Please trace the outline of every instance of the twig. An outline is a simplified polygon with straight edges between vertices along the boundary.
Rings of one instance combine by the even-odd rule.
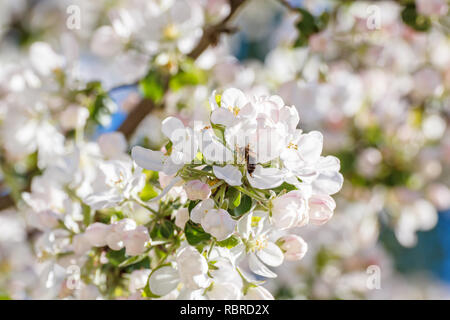
[[[196,46],[187,56],[195,60],[211,45],[216,45],[222,33],[226,33],[235,32],[234,28],[228,26],[228,23],[237,12],[241,5],[247,1],[245,0],[230,0],[230,13],[220,22],[216,25],[205,27],[202,38],[201,38]],[[157,108],[162,108],[164,104],[156,105],[151,99],[142,99],[130,113],[118,130],[118,131],[123,133],[127,138],[131,137],[137,127],[146,116],[153,110]],[[165,84],[165,92],[167,92],[168,88],[167,84]]]

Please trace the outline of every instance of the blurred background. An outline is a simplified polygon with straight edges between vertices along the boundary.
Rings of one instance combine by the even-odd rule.
[[[267,287],[281,299],[450,299],[450,19],[447,1],[350,1],[312,0],[296,1],[252,0],[245,3],[233,19],[233,27],[186,67],[184,43],[198,41],[197,31],[220,20],[231,10],[228,1],[188,1],[191,15],[181,18],[192,39],[183,38],[175,47],[158,39],[161,23],[156,17],[132,28],[122,12],[133,13],[145,4],[141,1],[0,0],[0,126],[1,166],[0,259],[0,296],[6,298],[54,298],[57,294],[48,290],[48,267],[35,251],[40,234],[29,223],[20,202],[21,192],[26,191],[30,176],[39,175],[45,166],[38,162],[51,161],[52,153],[59,143],[48,139],[54,130],[74,139],[76,133],[64,125],[65,93],[84,83],[91,89],[78,92],[85,95],[81,103],[90,110],[84,135],[95,142],[103,133],[119,131],[141,97],[156,99],[160,88],[154,79],[152,69],[155,65],[172,74],[188,74],[172,86],[165,99],[165,108],[148,114],[129,137],[130,145],[140,143],[157,149],[165,143],[159,128],[160,119],[175,114],[187,122],[204,118],[208,113],[208,96],[213,91],[235,86],[248,93],[279,94],[287,104],[296,106],[300,115],[300,128],[305,131],[318,130],[324,134],[324,153],[339,157],[345,181],[343,189],[335,196],[337,207],[334,218],[319,228],[309,226],[296,230],[308,243],[309,249],[305,258],[298,263],[288,262],[277,272],[280,276]],[[28,91],[34,79],[27,69],[34,70],[39,76],[59,58],[65,78],[65,85],[56,89],[46,80]],[[52,58],[40,53],[33,55],[29,48],[36,42],[46,42],[56,52]],[[81,13],[81,28],[68,29],[68,18],[78,8]],[[50,119],[51,129],[41,127],[43,118]],[[150,1],[158,11],[165,1]],[[49,132],[47,137],[38,138],[36,131]],[[46,161],[40,150],[51,149]],[[192,3],[199,8],[202,18],[198,18]],[[380,281],[371,282],[371,275],[380,276]]]

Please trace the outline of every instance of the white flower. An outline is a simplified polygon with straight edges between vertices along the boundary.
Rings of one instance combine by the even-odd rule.
[[[292,235],[287,235],[280,238],[277,242],[284,253],[285,259],[289,261],[294,261],[301,260],[305,255],[307,251],[308,247],[307,243],[300,237],[296,235],[290,234]]]
[[[282,251],[275,243],[271,241],[268,235],[271,230],[267,223],[267,216],[266,212],[256,211],[245,214],[238,223],[238,231],[245,241],[244,243],[233,248],[241,258],[243,253],[248,253],[248,265],[251,271],[258,275],[269,278],[274,278],[278,276],[264,265],[264,264],[274,267],[280,266],[283,262],[284,256]]]
[[[152,273],[149,280],[149,286],[152,293],[160,296],[164,296],[174,290],[179,284],[181,281],[187,291],[184,294],[200,289],[206,288],[210,285],[211,281],[207,274],[208,270],[208,265],[206,259],[194,248],[190,246],[185,246],[178,251],[176,257],[176,269],[171,266],[163,266]]]
[[[308,203],[309,205],[309,221],[314,224],[319,225],[326,223],[332,216],[334,210],[336,206],[335,202],[333,198],[325,194],[313,194],[309,199]]]
[[[210,283],[210,279],[207,275],[208,269],[208,265],[206,260],[194,247],[188,246],[181,249],[177,254],[176,259],[181,281],[184,285],[190,289],[195,289],[204,288],[208,287]]]
[[[202,201],[193,208],[191,212],[191,220],[196,223],[200,223],[205,231],[211,234],[219,241],[225,240],[227,238],[233,233],[236,225],[236,221],[232,219],[228,212],[222,209],[215,209],[215,205],[213,199],[208,199],[203,201]]]
[[[272,220],[274,224],[277,228],[281,230],[298,226],[302,226],[307,224],[309,220],[308,215],[308,199],[305,193],[299,190],[294,190],[272,200]]]
[[[216,101],[215,93],[214,91],[210,99],[210,104],[212,111],[211,118],[211,122],[217,124],[227,126],[233,125],[242,110],[242,114],[246,114],[249,109],[243,109],[248,104],[249,100],[243,92],[237,89],[233,88],[229,88],[224,91],[221,96],[220,103],[220,107]]]
[[[161,171],[169,175],[176,173],[183,165],[192,161],[197,154],[199,146],[193,130],[190,128],[186,128],[179,119],[172,117],[167,117],[162,123],[162,132],[172,141],[172,151],[170,156],[165,155],[160,151],[155,151],[136,146],[132,150],[132,159],[141,167],[150,170],[157,171]]]
[[[103,176],[103,183],[98,182],[98,189],[85,198],[85,203],[96,209],[100,209],[114,206],[124,200],[137,197],[139,192],[141,191],[145,184],[145,176],[140,168],[133,168],[133,164],[131,161],[117,160],[111,160],[99,163],[99,169]]]

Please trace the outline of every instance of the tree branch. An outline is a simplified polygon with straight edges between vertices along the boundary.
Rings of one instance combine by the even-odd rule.
[[[228,25],[228,23],[233,17],[241,6],[247,1],[245,0],[229,0],[230,6],[230,13],[222,21],[215,25],[205,27],[202,38],[199,41],[197,45],[187,56],[195,60],[211,45],[215,45],[217,44],[222,33],[230,33],[236,30]],[[124,134],[126,138],[130,138],[140,123],[149,113],[158,108],[162,108],[164,104],[156,104],[150,99],[145,98],[140,100],[121,125],[118,130]],[[0,211],[15,205],[14,199],[9,195],[0,196]],[[168,89],[168,84],[164,83],[165,93]]]
[[[0,210],[3,210],[15,205],[15,203],[13,199],[10,195],[4,195],[0,197]]]
[[[187,56],[195,60],[211,45],[215,45],[217,44],[222,33],[229,33],[235,30],[228,25],[228,23],[233,17],[241,6],[247,0],[229,0],[230,4],[230,13],[222,21],[217,24],[212,26],[208,26],[204,28],[203,35],[196,46]],[[118,130],[118,131],[123,133],[129,139],[137,127],[141,122],[150,112],[158,107],[163,107],[163,105],[156,105],[151,99],[142,99],[129,114]],[[167,85],[165,87],[165,93],[168,89]]]

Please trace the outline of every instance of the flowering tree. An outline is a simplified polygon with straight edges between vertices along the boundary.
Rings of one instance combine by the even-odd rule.
[[[16,5],[3,3],[0,36],[6,50],[0,53],[0,158],[3,192],[0,200],[1,216],[16,236],[6,236],[0,247],[10,261],[15,261],[11,248],[19,243],[24,246],[20,265],[33,266],[37,276],[19,288],[11,288],[10,276],[0,283],[16,297],[87,298],[271,299],[277,290],[277,274],[296,262],[280,268],[284,261],[298,261],[307,256],[298,284],[308,277],[318,281],[324,277],[310,260],[326,253],[344,269],[345,262],[375,244],[378,234],[378,216],[382,214],[402,245],[411,246],[417,242],[416,231],[431,229],[437,222],[436,208],[447,209],[450,191],[445,184],[449,159],[448,120],[450,49],[445,1],[364,2],[306,1],[300,7],[294,1],[198,0],[165,1],[123,0],[112,5],[107,1],[47,1],[31,5],[19,0]],[[252,43],[264,42],[269,48],[263,62],[235,59],[236,31]],[[313,285],[303,297],[340,297],[340,293],[314,294]],[[273,28],[270,12],[278,12],[283,20]],[[338,211],[336,222],[322,226]],[[308,235],[311,228],[322,240]],[[355,243],[350,251],[344,244]]]

